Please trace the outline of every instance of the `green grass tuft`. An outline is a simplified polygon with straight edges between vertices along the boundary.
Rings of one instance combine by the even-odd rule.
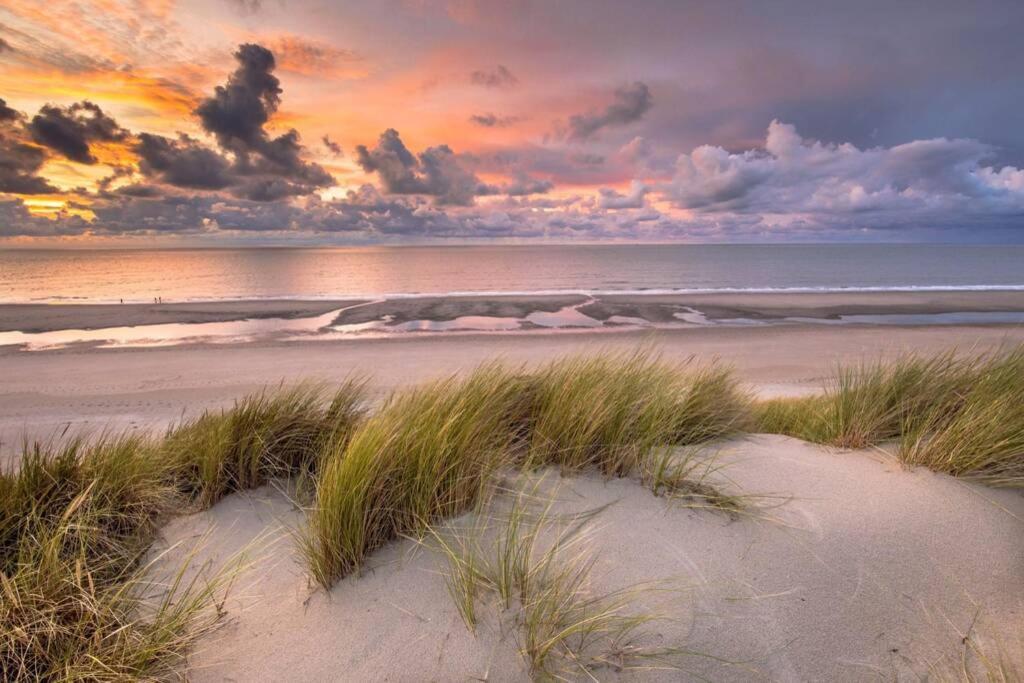
[[[163,455],[174,464],[174,479],[186,495],[203,507],[208,507],[228,493],[262,486],[274,477],[315,476],[327,444],[336,441],[344,443],[363,416],[365,381],[351,380],[343,384],[327,402],[320,388],[309,384],[263,392],[245,397],[228,410],[205,413],[171,430],[163,443]]]
[[[86,445],[81,442],[50,455],[39,449],[32,451],[23,469],[3,475],[3,553],[0,569],[0,679],[7,681],[54,680],[85,681],[152,679],[174,675],[191,643],[214,627],[220,615],[212,607],[230,571],[212,577],[209,581],[183,582],[181,573],[160,590],[164,596],[155,603],[146,594],[152,587],[144,556],[154,537],[154,518],[171,503],[158,461],[149,450],[135,450],[145,443],[134,438],[119,438]],[[34,503],[29,500],[34,489],[38,497]],[[11,513],[21,507],[21,515]]]
[[[847,448],[861,448],[896,440],[897,454],[906,464],[923,466],[952,475],[976,479],[995,486],[1024,488],[1024,346],[972,357],[957,357],[950,352],[929,358],[907,356],[888,363],[875,363],[839,369],[823,395],[791,399],[773,399],[755,405],[755,426],[761,432],[785,434],[806,440]]]
[[[347,443],[336,443],[328,449],[317,485],[316,501],[300,544],[313,578],[324,586],[359,568],[368,553],[398,536],[419,533],[432,521],[462,512],[475,502],[493,471],[506,460],[513,437],[512,410],[516,403],[518,380],[498,365],[482,366],[466,380],[452,378],[393,395],[383,407],[358,428]]]
[[[992,355],[973,362],[968,366],[969,380],[953,391],[935,399],[930,407],[904,427],[897,453],[904,462],[979,481],[994,486],[1024,488],[1024,346],[1008,352]]]
[[[560,359],[541,369],[533,378],[529,445],[526,462],[529,466],[556,465],[569,472],[595,466],[608,476],[624,476],[636,470],[652,448],[665,445],[685,445],[703,442],[738,431],[747,422],[748,399],[740,390],[728,369],[716,365],[690,372],[687,367],[665,363],[645,351],[631,353]]]
[[[704,442],[739,430],[748,418],[748,401],[726,369],[715,366],[699,370],[664,363],[646,352],[560,359],[532,373],[511,372],[496,364],[485,365],[461,380],[455,378],[394,394],[385,406],[357,429],[350,440],[328,449],[301,547],[312,578],[324,587],[359,568],[368,553],[398,536],[419,534],[430,523],[463,511],[476,502],[495,469],[511,464],[534,468],[556,464],[566,472],[595,467],[608,476],[625,476],[639,470],[654,448]],[[705,484],[692,492],[706,494],[712,490]],[[674,472],[681,487],[682,470]]]

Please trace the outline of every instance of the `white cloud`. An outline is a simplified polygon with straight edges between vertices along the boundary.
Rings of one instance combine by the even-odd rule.
[[[793,125],[773,121],[768,129],[764,148],[731,153],[720,147],[704,145],[678,157],[674,178],[660,187],[664,198],[677,206],[700,214],[755,215],[797,219],[824,227],[891,227],[915,223],[923,227],[960,223],[967,227],[979,220],[989,223],[1000,218],[1024,219],[1024,171],[1010,167],[998,169],[983,163],[995,153],[992,147],[975,140],[941,138],[915,141],[887,148],[860,149],[850,144],[828,144],[802,138]]]

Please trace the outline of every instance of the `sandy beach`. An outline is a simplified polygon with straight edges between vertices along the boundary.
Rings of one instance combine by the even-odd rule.
[[[1002,637],[1006,647],[1018,647],[1013,631],[1024,618],[1019,588],[1024,582],[1024,498],[1015,492],[986,489],[922,470],[911,472],[877,452],[838,452],[779,436],[752,436],[719,446],[728,491],[767,496],[740,518],[676,507],[627,479],[606,480],[591,474],[561,479],[548,471],[544,488],[562,515],[607,506],[595,521],[596,591],[611,591],[642,582],[664,580],[679,588],[653,600],[669,619],[651,626],[645,644],[684,647],[693,654],[673,659],[671,668],[623,671],[600,669],[598,680],[833,681],[915,680],[930,674],[954,681],[956,659],[971,626]],[[197,681],[260,680],[530,680],[515,629],[498,621],[485,622],[472,634],[461,619],[445,585],[446,560],[428,544],[403,539],[376,553],[362,575],[341,580],[329,593],[309,589],[289,531],[302,524],[302,515],[280,492],[266,488],[227,499],[207,512],[178,519],[164,530],[164,545],[182,544],[166,560],[171,567],[198,543],[198,562],[216,566],[251,543],[255,559],[227,605],[228,623],[199,647],[191,661],[190,676]],[[474,527],[473,514],[451,522],[454,528]]]
[[[897,356],[909,352],[928,354],[953,349],[968,353],[1024,341],[1024,328],[1016,326],[850,326],[782,325],[757,328],[731,327],[601,333],[585,331],[462,335],[404,335],[391,338],[317,342],[206,344],[117,349],[72,348],[27,352],[9,348],[0,350],[0,450],[8,455],[24,437],[43,438],[65,431],[130,428],[160,430],[176,419],[223,405],[265,386],[304,379],[336,383],[352,375],[366,375],[376,396],[382,396],[394,388],[466,370],[498,357],[511,364],[535,365],[562,355],[652,345],[669,360],[720,361],[734,367],[740,379],[762,396],[797,395],[820,390],[823,379],[837,363]]]
[[[1024,98],[1024,2],[798,3],[594,0],[381,2],[112,0],[6,1],[0,16],[0,683],[164,681],[207,683],[1024,683],[1024,130],[1019,121]]]
[[[607,480],[592,472],[564,478],[547,471],[543,486],[560,515],[602,508],[593,533],[594,590],[611,591],[641,582],[668,581],[678,588],[654,602],[668,617],[644,630],[642,644],[688,652],[642,670],[601,668],[599,680],[845,681],[908,680],[954,670],[966,634],[989,639],[1017,659],[1024,655],[1013,636],[1024,618],[1024,498],[1017,491],[993,489],[903,465],[883,449],[842,451],[781,436],[750,434],[714,444],[705,454],[716,458],[715,486],[749,501],[740,516],[685,508],[652,495],[633,478]],[[975,353],[1024,342],[1024,327],[1013,325],[831,325],[807,323],[707,326],[681,329],[434,334],[319,341],[259,340],[234,344],[194,343],[138,348],[97,348],[89,344],[37,351],[0,349],[0,448],[9,463],[21,439],[107,429],[158,432],[179,419],[225,405],[262,387],[306,379],[332,384],[363,374],[375,401],[393,390],[452,373],[464,373],[492,358],[529,369],[563,355],[650,347],[670,361],[721,362],[734,368],[742,385],[760,398],[816,394],[837,364],[897,357],[902,354]],[[253,555],[224,606],[226,619],[189,657],[187,677],[198,681],[267,680],[529,680],[532,674],[520,654],[521,636],[496,610],[474,633],[466,628],[445,584],[446,561],[435,547],[410,539],[399,540],[372,554],[362,573],[344,578],[326,592],[309,583],[291,533],[303,525],[305,515],[277,485],[229,495],[209,510],[170,519],[156,548],[170,548],[158,566],[170,571],[195,550],[194,567],[210,572],[242,548]],[[655,321],[686,305],[715,318],[826,318],[855,314],[1024,310],[1021,293],[601,297],[598,302],[575,296],[489,302],[410,299],[349,308],[353,316],[444,319],[464,315],[515,315],[585,303],[591,316],[634,315]],[[227,321],[255,316],[306,317],[336,311],[343,302],[265,302],[228,305],[0,307],[0,320],[16,329]],[[445,529],[474,528],[489,511],[454,519]],[[526,486],[521,475],[508,485]]]

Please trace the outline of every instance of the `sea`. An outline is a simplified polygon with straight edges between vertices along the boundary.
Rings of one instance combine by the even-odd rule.
[[[337,299],[482,294],[734,292],[817,291],[1024,290],[1024,246],[874,244],[696,245],[533,245],[467,246],[377,246],[342,248],[242,248],[238,249],[0,250],[0,303],[50,303],[171,302],[268,299]]]

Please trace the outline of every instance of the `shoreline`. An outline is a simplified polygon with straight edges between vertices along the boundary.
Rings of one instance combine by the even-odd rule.
[[[152,304],[148,303],[104,304],[0,304],[0,332],[38,333],[174,324],[186,325],[254,320],[292,320],[308,318],[351,307],[338,315],[333,324],[340,325],[386,320],[388,326],[413,321],[438,322],[451,321],[464,316],[507,318],[524,318],[533,312],[554,312],[573,305],[592,319],[604,322],[616,316],[654,323],[681,322],[676,313],[693,309],[710,321],[733,320],[773,321],[795,317],[833,321],[845,316],[907,315],[929,315],[963,313],[1024,313],[1024,290],[972,290],[796,292],[596,294],[504,294],[368,298],[253,300]]]

